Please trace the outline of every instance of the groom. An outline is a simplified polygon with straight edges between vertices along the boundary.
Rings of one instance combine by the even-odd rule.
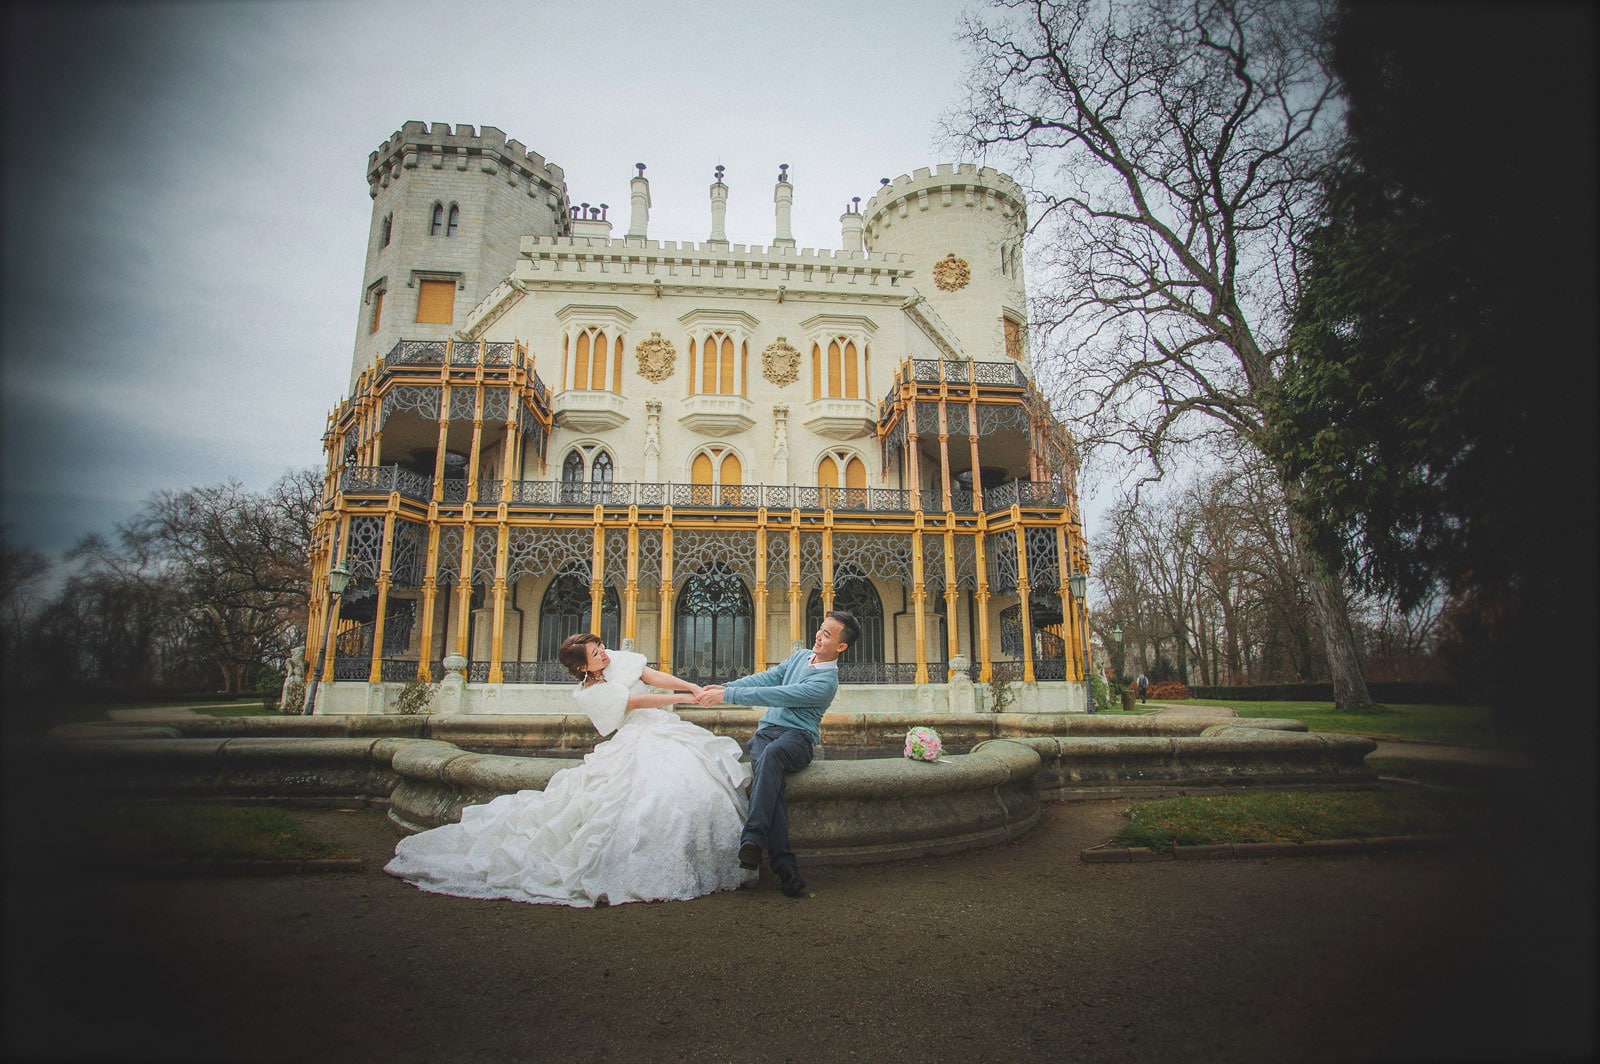
[[[829,611],[815,635],[812,650],[798,650],[780,664],[761,673],[706,687],[696,701],[707,708],[727,701],[768,707],[747,747],[753,768],[748,818],[741,836],[739,859],[742,869],[757,870],[763,848],[786,896],[803,896],[806,884],[797,871],[795,854],[790,850],[785,788],[785,775],[805,768],[812,761],[814,745],[820,742],[820,721],[838,691],[838,657],[860,636],[857,622],[849,611]]]

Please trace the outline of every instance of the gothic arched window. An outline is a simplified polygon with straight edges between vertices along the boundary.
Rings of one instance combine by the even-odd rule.
[[[457,230],[459,223],[459,216],[460,214],[458,205],[452,204],[449,209],[448,219],[446,233],[446,237],[453,237]]]
[[[436,202],[432,208],[432,213],[430,225],[430,236],[439,236],[443,227],[444,209],[442,203]]]
[[[538,662],[557,662],[557,650],[564,639],[573,634],[591,630],[591,599],[589,581],[578,574],[568,573],[553,580],[541,601],[539,621]],[[616,647],[620,640],[620,600],[615,588],[607,586],[602,597],[601,637],[608,647]]]
[[[675,611],[672,673],[683,679],[700,684],[726,681],[753,672],[754,609],[750,595],[743,581],[721,561],[703,567],[687,581],[678,596]]]
[[[387,247],[391,242],[392,232],[393,214],[391,213],[386,215],[382,223],[381,236],[381,246]]]
[[[583,455],[579,450],[575,449],[568,453],[563,463],[561,481],[561,502],[566,503],[578,503],[583,501],[583,489],[585,466]]]
[[[602,449],[595,456],[591,464],[590,481],[594,488],[595,501],[602,503],[609,501],[610,493],[610,485],[613,480],[613,464],[610,455]]]
[[[884,620],[881,600],[870,579],[853,566],[845,565],[834,573],[834,609],[850,612],[856,620],[861,632],[857,642],[849,647],[840,662],[841,680],[871,681],[879,671],[871,667],[884,663]],[[808,628],[804,635],[808,638],[820,628],[824,615],[820,591],[813,588],[808,599],[806,612]]]

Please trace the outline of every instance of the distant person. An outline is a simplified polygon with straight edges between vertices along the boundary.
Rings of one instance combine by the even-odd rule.
[[[544,790],[524,790],[464,809],[460,820],[401,840],[386,871],[433,893],[585,907],[634,901],[685,899],[741,886],[754,877],[739,866],[737,836],[746,818],[750,767],[741,762],[738,742],[682,720],[666,707],[691,702],[703,689],[647,666],[644,655],[625,651],[608,652],[599,636],[582,632],[564,639],[556,656],[580,682],[573,695],[601,735],[611,735],[575,766],[555,773]],[[650,692],[645,684],[675,693]]]
[[[1140,702],[1143,703],[1146,699],[1149,687],[1149,681],[1147,676],[1141,672],[1138,676],[1136,682],[1137,689]]]
[[[786,661],[761,673],[734,680],[723,686],[709,685],[696,701],[702,706],[715,706],[725,701],[769,707],[747,747],[754,770],[748,817],[740,837],[739,864],[745,870],[758,870],[763,849],[785,895],[799,898],[807,886],[798,872],[795,854],[790,849],[785,787],[785,775],[805,768],[813,758],[815,744],[820,743],[820,722],[838,691],[838,658],[859,636],[859,625],[849,611],[829,611],[815,635],[812,650],[796,650]]]

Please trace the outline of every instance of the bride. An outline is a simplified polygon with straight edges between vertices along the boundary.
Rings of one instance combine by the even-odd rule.
[[[401,840],[386,871],[428,891],[472,898],[493,898],[584,907],[647,900],[685,899],[736,887],[755,874],[739,868],[737,852],[747,806],[750,766],[740,763],[739,743],[682,720],[665,706],[691,701],[700,688],[647,666],[643,655],[626,651],[608,652],[598,635],[577,634],[562,642],[557,657],[581,682],[573,695],[601,735],[616,734],[586,755],[581,764],[554,774],[544,791],[525,790],[463,809],[461,820]],[[678,691],[668,694],[648,692],[644,684]]]

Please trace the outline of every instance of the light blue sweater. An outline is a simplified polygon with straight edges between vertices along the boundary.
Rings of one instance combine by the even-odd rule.
[[[838,670],[834,668],[811,669],[812,650],[804,649],[795,652],[783,662],[763,672],[731,681],[724,686],[724,701],[728,703],[770,707],[760,720],[762,724],[775,724],[807,732],[815,742],[820,742],[820,722],[838,691]]]

